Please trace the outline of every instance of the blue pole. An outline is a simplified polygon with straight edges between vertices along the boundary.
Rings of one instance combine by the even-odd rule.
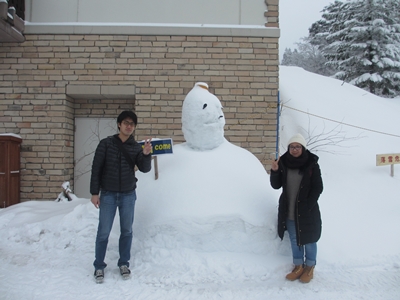
[[[277,119],[276,136],[276,148],[275,159],[278,159],[279,155],[279,128],[280,110],[280,91],[278,91],[277,100]]]

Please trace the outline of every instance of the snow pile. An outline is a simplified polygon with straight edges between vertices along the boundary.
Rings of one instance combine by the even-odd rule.
[[[99,213],[87,198],[63,202],[26,202],[0,210],[0,294],[2,299],[177,299],[334,299],[398,299],[400,292],[400,228],[397,220],[400,213],[399,168],[396,164],[394,178],[389,175],[389,166],[375,167],[375,154],[399,152],[400,140],[395,131],[400,125],[398,114],[400,103],[371,95],[362,90],[336,80],[309,73],[295,67],[282,67],[280,72],[282,111],[280,138],[281,152],[286,148],[287,139],[298,130],[307,138],[319,136],[327,138],[324,133],[346,138],[341,142],[314,148],[319,157],[325,188],[320,200],[323,225],[322,237],[318,244],[318,259],[314,279],[308,284],[287,281],[284,276],[292,268],[290,246],[286,235],[282,243],[276,236],[275,228],[276,208],[279,192],[270,188],[268,179],[253,160],[253,156],[228,143],[210,151],[195,151],[186,145],[175,145],[173,154],[159,157],[159,180],[154,180],[153,173],[139,174],[132,254],[132,279],[124,282],[117,270],[119,226],[117,216],[111,235],[106,260],[109,264],[106,270],[104,285],[96,285],[93,278],[94,245]],[[252,182],[256,185],[246,189],[247,182]],[[257,197],[264,193],[264,203]],[[213,199],[204,197],[211,194],[216,195]],[[21,285],[21,273],[25,277]]]

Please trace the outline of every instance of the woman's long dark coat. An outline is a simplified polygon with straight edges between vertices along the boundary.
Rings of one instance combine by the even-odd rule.
[[[319,197],[323,190],[323,185],[320,168],[318,164],[318,157],[307,150],[309,157],[306,163],[300,170],[302,177],[296,201],[295,210],[295,220],[297,241],[298,245],[304,245],[310,243],[317,242],[321,236],[322,224],[318,201]],[[278,235],[282,240],[286,229],[286,220],[288,215],[287,186],[287,168],[283,163],[283,156],[290,155],[287,151],[281,158],[278,163],[279,167],[278,171],[271,171],[270,180],[271,186],[275,189],[280,189],[282,186],[282,193],[279,200],[278,217]]]

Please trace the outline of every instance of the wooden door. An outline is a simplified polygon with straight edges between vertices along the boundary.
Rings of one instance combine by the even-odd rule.
[[[20,138],[10,135],[0,135],[0,206],[3,208],[20,202],[20,145],[22,141]]]
[[[7,203],[7,185],[8,187],[6,174],[7,172],[7,168],[6,170],[7,164],[6,165],[7,159],[7,143],[4,141],[0,141],[0,206],[1,208],[5,208]]]

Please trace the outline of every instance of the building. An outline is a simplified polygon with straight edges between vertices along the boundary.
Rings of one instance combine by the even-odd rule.
[[[211,91],[221,100],[226,118],[225,137],[231,142],[249,150],[267,167],[270,153],[275,151],[278,89],[278,43],[279,37],[278,0],[181,0],[159,1],[119,0],[115,1],[93,0],[24,0],[24,42],[0,42],[0,133],[13,133],[21,136],[21,200],[54,200],[60,192],[60,186],[65,180],[74,184],[74,166],[79,160],[74,151],[80,147],[75,141],[84,139],[85,125],[78,125],[77,118],[92,121],[108,118],[115,119],[119,112],[128,109],[138,112],[139,122],[136,134],[137,141],[149,136],[160,138],[171,137],[176,145],[184,141],[181,129],[181,110],[183,99],[197,81],[208,82]]]

